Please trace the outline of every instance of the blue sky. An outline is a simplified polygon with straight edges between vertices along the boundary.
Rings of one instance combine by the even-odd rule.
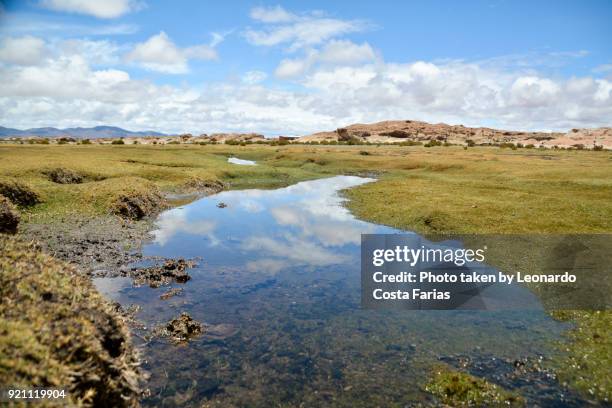
[[[516,1],[324,2],[320,1],[268,3],[240,1],[216,2],[189,1],[109,0],[104,2],[80,0],[3,1],[0,22],[0,125],[12,127],[116,125],[136,130],[151,129],[168,132],[256,131],[271,134],[301,134],[354,123],[393,119],[411,119],[513,129],[564,130],[573,127],[609,126],[612,110],[612,1]]]

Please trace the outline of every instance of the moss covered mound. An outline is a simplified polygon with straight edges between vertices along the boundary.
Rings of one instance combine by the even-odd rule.
[[[54,168],[43,172],[50,180],[56,183],[61,184],[79,184],[83,182],[83,176],[80,174],[72,170],[64,168]]]
[[[20,216],[19,213],[8,199],[0,194],[0,233],[9,233],[13,234],[17,232],[17,228],[20,220]]]
[[[32,188],[25,184],[14,180],[0,180],[0,195],[3,195],[16,205],[25,207],[34,205],[42,201],[39,196]]]
[[[21,388],[40,387],[52,387],[66,390],[69,396],[64,405],[124,407],[138,405],[140,375],[137,366],[137,355],[131,344],[128,330],[114,307],[97,293],[88,279],[80,275],[77,270],[42,253],[32,244],[25,243],[5,235],[0,236],[0,383]]]
[[[444,404],[456,407],[520,407],[525,405],[524,400],[517,395],[497,385],[480,378],[471,375],[467,373],[456,371],[446,366],[440,366],[435,369],[429,383],[425,386],[425,390],[438,398]]]

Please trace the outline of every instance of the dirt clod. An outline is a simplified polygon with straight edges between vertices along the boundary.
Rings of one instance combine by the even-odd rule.
[[[126,274],[132,277],[136,286],[138,286],[146,284],[153,288],[155,288],[169,284],[173,281],[180,283],[184,283],[191,279],[190,275],[186,271],[186,269],[193,267],[195,263],[182,259],[170,259],[165,261],[162,265],[158,265],[142,268],[134,268]]]
[[[194,321],[188,313],[184,312],[181,315],[175,318],[168,323],[165,328],[167,335],[177,342],[183,342],[188,340],[193,337],[200,335],[203,331],[203,325],[195,320]]]
[[[0,194],[0,233],[9,233],[13,234],[17,232],[18,225],[20,220],[20,216],[18,211],[8,199]]]
[[[172,288],[160,295],[160,299],[165,300],[169,299],[172,297],[179,295],[183,292],[183,289],[181,288]]]

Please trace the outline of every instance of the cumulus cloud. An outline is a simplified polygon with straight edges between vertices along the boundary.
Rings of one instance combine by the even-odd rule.
[[[374,60],[376,57],[375,53],[371,46],[367,43],[357,44],[347,40],[333,40],[326,44],[318,56],[318,60],[326,63],[343,64],[351,64]]]
[[[47,51],[45,46],[45,42],[41,39],[33,36],[27,35],[28,36],[16,37],[8,37],[0,40],[0,62],[21,65],[36,65],[42,62],[46,55]]]
[[[137,44],[134,48],[127,56],[128,61],[139,63],[146,68],[152,70],[172,74],[179,74],[188,72],[188,59],[212,60],[217,58],[217,51],[212,47],[205,44],[181,48],[175,45],[164,31],[151,37],[144,42]]]
[[[256,7],[252,9],[250,13],[250,17],[254,20],[266,23],[284,23],[293,21],[299,19],[296,15],[287,11],[283,8],[278,5],[273,7]]]
[[[267,78],[267,74],[263,71],[253,70],[254,71],[249,71],[245,73],[242,77],[242,82],[246,84],[255,84],[259,83],[263,81]]]
[[[96,69],[82,56],[69,54],[46,59],[36,66],[0,65],[0,122],[14,127],[59,126],[89,126],[101,123],[108,123],[133,129],[150,129],[171,132],[257,131],[272,134],[304,134],[357,122],[371,122],[390,119],[416,119],[434,122],[461,123],[468,125],[487,125],[510,129],[566,130],[575,127],[607,126],[612,115],[612,81],[587,77],[563,79],[494,70],[475,63],[435,63],[420,61],[401,64],[380,62],[349,66],[320,65],[296,80],[297,87],[282,89],[257,83],[263,74],[250,72],[244,81],[211,83],[197,90],[187,86],[163,86],[131,77],[126,71],[119,69]]]
[[[612,64],[603,64],[598,66],[593,69],[593,72],[598,73],[603,73],[612,72]]]
[[[356,20],[342,20],[321,15],[317,13],[312,13],[299,16],[288,12],[279,6],[272,8],[256,8],[251,11],[251,17],[258,22],[264,23],[261,27],[248,29],[243,33],[248,42],[257,46],[289,45],[289,50],[294,51],[304,47],[319,45],[330,39],[347,34],[365,30],[369,26],[364,21]]]
[[[356,44],[348,40],[331,40],[320,49],[310,49],[305,52],[303,57],[299,58],[291,58],[283,59],[275,70],[275,75],[280,78],[285,79],[295,78],[301,76],[314,67],[318,65],[341,65],[348,66],[370,61],[374,61],[377,57],[375,51],[368,43]]]
[[[312,64],[311,58],[296,58],[294,59],[283,59],[278,66],[275,71],[275,76],[279,78],[286,79],[291,78],[298,77],[302,75],[309,69]]]
[[[143,3],[139,3],[133,0],[106,0],[102,1],[80,0],[41,0],[40,4],[44,7],[54,10],[59,11],[83,14],[105,19],[116,18],[143,7]]]
[[[133,78],[121,63],[126,61],[166,73],[188,72],[190,59],[214,59],[217,55],[213,46],[223,40],[224,34],[212,35],[212,43],[179,48],[163,31],[136,46],[118,44],[108,40],[73,39],[45,42],[34,36],[6,37],[0,40],[0,123],[13,127],[62,126],[88,126],[104,123],[135,129],[151,129],[169,132],[255,131],[271,134],[304,134],[354,123],[393,119],[410,119],[512,129],[561,130],[576,127],[608,126],[612,111],[612,79],[587,76],[566,78],[550,77],[532,69],[510,69],[488,62],[445,61],[441,62],[416,61],[405,63],[386,62],[367,42],[357,43],[345,39],[329,38],[319,44],[301,48],[300,52],[283,59],[274,72],[277,77],[292,80],[291,87],[281,86],[268,79],[268,73],[257,70],[246,71],[235,80],[201,84],[197,88],[184,84],[179,86],[159,85],[147,80]],[[313,14],[284,16],[275,9],[276,14],[254,13],[270,30],[325,18]],[[303,40],[293,35],[281,43],[288,46]],[[607,67],[600,67],[598,71],[607,72]]]
[[[60,54],[65,56],[72,55],[77,55],[83,57],[89,64],[96,65],[114,65],[120,63],[120,53],[126,48],[107,40],[68,39],[60,42],[54,46]]]

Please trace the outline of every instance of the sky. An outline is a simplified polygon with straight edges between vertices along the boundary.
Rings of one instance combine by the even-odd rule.
[[[152,130],[170,133],[256,132],[268,135],[301,135],[358,123],[407,119],[517,130],[565,131],[572,128],[612,126],[612,1],[517,0],[415,1],[313,1],[261,2],[257,1],[49,0],[0,1],[0,125],[22,129],[35,127],[118,126],[131,130]]]

